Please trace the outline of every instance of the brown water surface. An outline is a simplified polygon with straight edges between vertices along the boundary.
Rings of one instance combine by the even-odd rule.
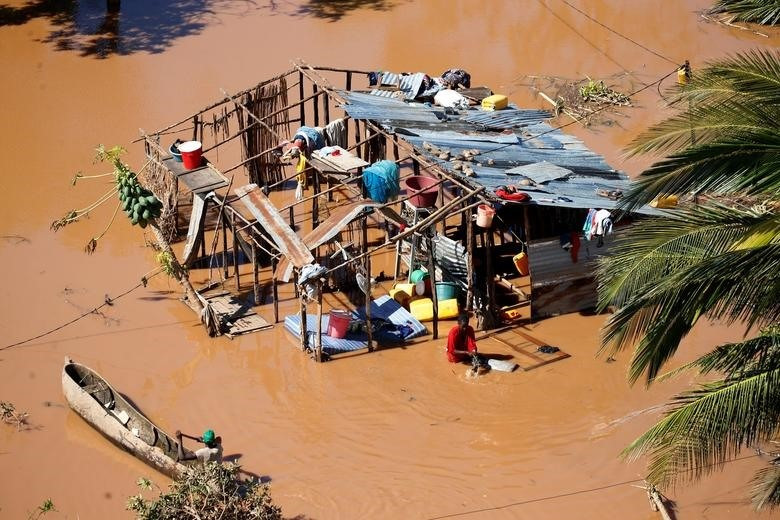
[[[633,486],[643,473],[644,461],[628,465],[617,458],[619,451],[658,417],[657,404],[692,381],[685,377],[646,389],[625,385],[626,353],[613,363],[594,358],[603,317],[571,315],[532,325],[536,335],[572,354],[571,358],[530,372],[466,378],[464,367],[446,364],[441,340],[317,365],[301,354],[282,328],[234,340],[210,339],[178,298],[177,286],[160,278],[98,314],[24,346],[0,352],[0,397],[29,412],[32,429],[19,432],[0,426],[0,517],[21,519],[48,497],[58,506],[59,518],[123,518],[125,497],[135,492],[135,480],[144,474],[163,484],[165,478],[114,447],[66,407],[60,388],[60,369],[66,354],[102,373],[165,429],[195,433],[212,426],[223,436],[227,454],[239,455],[246,469],[271,479],[274,496],[287,513],[319,518],[432,518],[458,514],[464,518],[654,518],[643,490]],[[220,86],[233,92],[288,68],[290,58],[302,57],[312,63],[368,69],[440,71],[456,65],[470,70],[475,83],[489,85],[527,107],[544,107],[544,102],[520,84],[529,75],[606,77],[627,71],[637,88],[672,71],[675,66],[604,29],[559,1],[516,1],[336,2],[343,10],[329,11],[313,0],[309,3],[177,2],[163,8],[152,2],[125,2],[118,20],[103,16],[94,2],[65,13],[49,13],[36,2],[0,3],[0,62],[3,66],[0,195],[0,261],[4,274],[0,292],[0,344],[30,337],[66,321],[131,286],[155,264],[139,230],[120,218],[92,257],[84,254],[81,247],[111,216],[108,207],[84,223],[53,233],[47,227],[54,218],[109,189],[103,181],[68,185],[75,171],[99,172],[89,164],[95,144],[129,143],[141,128],[156,129],[218,99]],[[678,63],[689,58],[695,68],[710,59],[759,46],[777,46],[778,39],[704,22],[698,13],[708,1],[600,1],[575,3],[596,19]],[[751,458],[729,464],[728,471],[671,494],[681,518],[749,518],[748,479],[760,462]],[[637,174],[649,159],[623,161],[623,147],[643,128],[663,114],[663,103],[654,86],[640,94],[614,127],[568,128],[618,168]],[[701,325],[685,342],[680,362],[743,332],[717,325]],[[142,150],[134,145],[128,159],[139,167]]]

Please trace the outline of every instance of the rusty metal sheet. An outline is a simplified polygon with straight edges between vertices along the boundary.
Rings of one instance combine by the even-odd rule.
[[[297,268],[313,263],[314,259],[309,250],[301,240],[283,219],[274,205],[262,192],[256,184],[250,184],[236,189],[235,191],[241,201],[261,226],[268,232],[270,237],[285,256]]]
[[[311,250],[329,241],[359,216],[367,208],[377,207],[378,203],[365,200],[359,200],[343,205],[339,206],[333,209],[329,217],[303,238],[303,242],[308,249]],[[292,274],[292,264],[284,257],[280,262],[277,268],[277,276],[280,281],[288,282]]]

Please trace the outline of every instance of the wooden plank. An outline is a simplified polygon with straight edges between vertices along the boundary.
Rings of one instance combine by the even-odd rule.
[[[308,249],[312,250],[329,241],[345,228],[349,223],[353,221],[363,212],[365,208],[374,207],[377,203],[365,200],[358,200],[332,209],[329,217],[304,237],[303,242]],[[287,283],[292,275],[292,266],[286,257],[281,259],[277,268],[276,273],[277,278]]]
[[[314,262],[314,258],[309,250],[301,240],[282,218],[278,210],[273,204],[262,192],[256,184],[249,184],[235,190],[241,201],[257,221],[267,232],[280,251],[287,257],[294,266],[300,268]]]
[[[193,199],[192,210],[190,218],[188,231],[182,259],[182,265],[188,266],[196,259],[197,255],[198,246],[201,239],[203,227],[205,223],[207,203],[204,195],[198,194],[194,194]]]
[[[350,152],[340,147],[334,147],[340,149],[340,154],[323,156],[318,153],[318,151],[313,152],[311,159],[314,164],[322,171],[330,171],[338,173],[347,173],[351,170],[367,166],[369,163]]]
[[[203,166],[189,170],[184,168],[183,163],[177,161],[171,157],[162,160],[165,167],[192,192],[202,192],[215,190],[228,185],[228,180],[207,161],[204,156],[203,162]]]

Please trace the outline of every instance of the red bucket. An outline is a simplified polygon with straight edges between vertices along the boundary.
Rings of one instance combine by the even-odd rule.
[[[334,338],[344,338],[347,333],[351,319],[351,314],[344,310],[331,310],[329,315],[327,335]]]
[[[425,176],[410,176],[404,180],[404,184],[407,190],[407,195],[412,195],[409,199],[410,204],[419,208],[426,208],[435,206],[438,196],[438,191],[437,180],[433,178]]]
[[[186,169],[194,169],[200,167],[202,163],[202,143],[198,141],[187,141],[179,144],[178,149],[181,154],[183,164]]]

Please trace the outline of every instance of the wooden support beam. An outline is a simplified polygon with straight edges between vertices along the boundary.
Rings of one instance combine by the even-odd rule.
[[[299,88],[300,108],[300,120],[302,126],[306,126],[305,102],[306,96],[305,98],[304,83],[304,75],[299,71],[299,85],[298,83]]]
[[[317,281],[317,312],[315,357],[315,362],[322,362],[322,316],[323,312],[322,295],[322,281]]]
[[[323,124],[326,125],[330,122],[330,115],[329,104],[330,98],[326,95],[322,96],[323,112]]]
[[[366,216],[362,220],[362,253],[365,254],[364,260],[364,268],[367,281],[367,287],[364,292],[365,300],[366,328],[368,352],[373,351],[372,331],[371,320],[371,304],[372,300],[371,291],[371,270],[370,255],[364,253],[368,252],[368,235],[367,231],[368,225],[368,220]]]
[[[319,126],[319,110],[318,101],[316,98],[313,103],[313,123],[315,127]],[[316,83],[312,83],[312,89],[313,95],[318,94],[318,87]]]
[[[300,347],[302,351],[305,351],[308,345],[307,316],[307,312],[305,300],[302,294],[299,299],[300,311],[299,309],[300,325]],[[297,276],[296,278],[296,287],[297,285]],[[297,274],[297,268],[296,271]]]
[[[428,270],[431,283],[432,293],[433,315],[433,338],[434,340],[438,339],[438,296],[436,291],[435,274],[435,267],[434,256],[433,241],[430,237],[427,239],[428,257]]]
[[[347,91],[351,91],[352,89],[352,71],[347,71],[346,74],[346,79],[345,86]]]
[[[231,224],[233,239],[233,255],[234,271],[236,291],[239,292],[240,290],[239,247],[237,231],[236,227],[235,216],[231,220]]]
[[[261,304],[259,280],[259,264],[257,256],[257,247],[253,241],[251,244],[251,250],[253,266],[253,297],[255,306]]]
[[[467,266],[467,285],[466,308],[467,312],[473,308],[474,292],[474,231],[473,227],[474,225],[471,213],[464,210],[464,214],[466,217],[466,240],[467,256],[466,260]]]
[[[227,241],[227,216],[223,213],[220,218],[222,230],[223,246],[222,258],[224,278],[227,278],[229,274],[228,268],[227,255],[228,244]]]
[[[278,323],[279,319],[279,314],[278,281],[276,274],[276,269],[278,265],[279,261],[278,257],[273,257],[271,266],[272,280],[272,293],[273,299],[274,319],[274,323]]]

